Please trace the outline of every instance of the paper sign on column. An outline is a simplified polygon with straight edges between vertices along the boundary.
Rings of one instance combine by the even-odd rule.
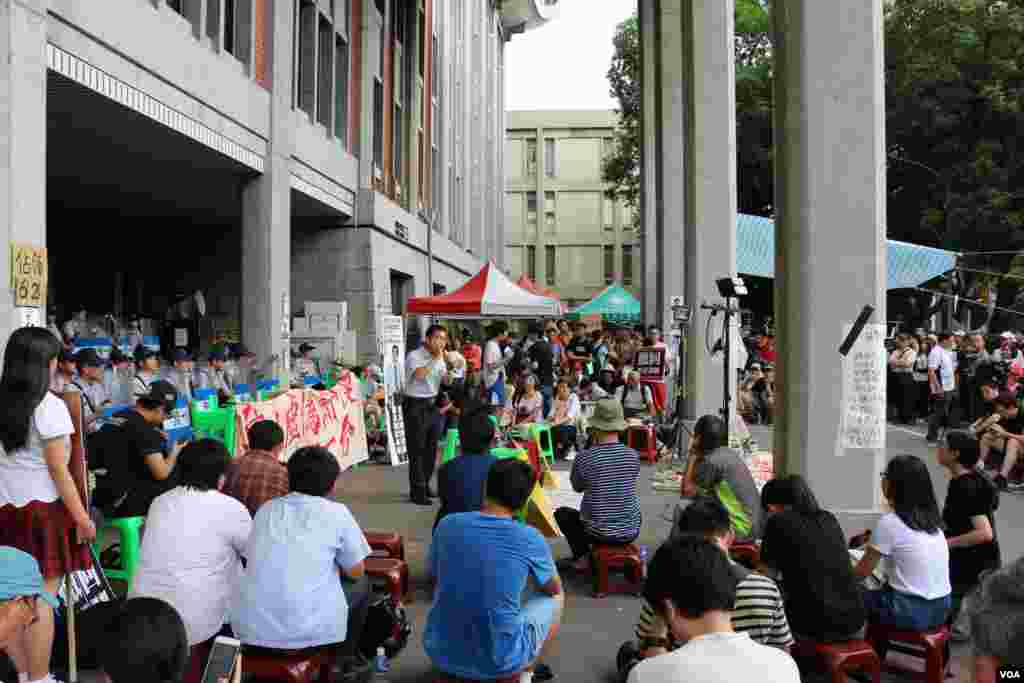
[[[43,306],[45,302],[48,276],[48,264],[46,248],[23,244],[10,243],[10,286],[14,293],[15,306]]]
[[[840,454],[844,448],[862,449],[884,449],[886,441],[886,392],[887,360],[885,346],[885,326],[881,324],[866,324],[849,354],[842,358],[841,416],[840,433]],[[853,324],[845,324],[843,332],[843,339],[848,335]]]

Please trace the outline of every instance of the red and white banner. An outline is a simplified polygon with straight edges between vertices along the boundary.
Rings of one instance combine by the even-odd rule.
[[[285,432],[285,449],[281,459],[286,462],[297,449],[308,446],[322,446],[334,454],[343,471],[368,458],[363,402],[353,399],[352,374],[346,373],[333,389],[325,391],[292,390],[269,401],[240,404],[237,409],[238,454],[248,450],[247,435],[249,427],[258,421],[268,419],[277,422]]]

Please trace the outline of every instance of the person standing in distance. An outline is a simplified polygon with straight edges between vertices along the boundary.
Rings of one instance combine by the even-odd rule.
[[[428,328],[424,343],[418,348],[409,353],[406,359],[406,376],[403,408],[409,464],[410,497],[413,503],[419,505],[431,505],[431,498],[436,497],[429,484],[434,471],[436,456],[436,447],[440,437],[438,426],[436,400],[448,369],[443,355],[447,344],[447,330],[436,323]]]

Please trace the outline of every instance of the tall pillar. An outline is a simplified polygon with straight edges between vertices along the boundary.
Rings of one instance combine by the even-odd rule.
[[[737,213],[734,0],[684,0],[684,27],[689,56],[687,142],[685,249],[686,300],[701,322],[709,312],[700,310],[700,305],[724,303],[718,292],[716,280],[736,275],[736,217]],[[726,371],[724,353],[707,354],[704,324],[692,324],[688,350],[688,379],[693,415],[719,414],[723,406]],[[728,375],[730,384],[729,425],[735,413],[736,395],[735,380],[738,354],[733,348]],[[724,315],[719,313],[711,325],[712,330],[723,330]],[[730,320],[736,328],[738,315]]]
[[[282,324],[289,322],[290,311],[282,312],[282,300],[290,291],[291,246],[290,165],[293,129],[290,124],[291,102],[293,12],[290,3],[274,2],[269,51],[272,61],[271,127],[265,170],[262,175],[247,182],[242,189],[242,335],[245,342],[261,359],[281,352]]]
[[[47,115],[47,62],[46,57],[48,0],[0,0],[0,54],[5,55],[0,67],[0,208],[0,234],[5,238],[0,247],[0,277],[8,280],[10,269],[8,242],[15,242],[40,246],[46,245],[46,149]],[[9,334],[19,323],[15,314],[13,292],[5,286],[0,295],[0,344],[5,343]]]
[[[640,2],[638,6],[640,29],[641,63],[641,180],[640,207],[641,261],[640,268],[642,280],[641,292],[642,314],[645,321],[660,320],[659,285],[663,262],[658,249],[657,184],[659,162],[660,74],[661,59],[657,29],[657,4]]]
[[[779,384],[774,442],[778,469],[805,476],[823,503],[843,512],[877,509],[884,451],[843,449],[840,441],[842,366],[838,348],[844,337],[844,326],[854,321],[865,304],[876,307],[871,323],[884,323],[886,274],[885,245],[886,206],[883,29],[883,0],[856,2],[822,2],[818,0],[790,0],[773,5],[775,28],[776,117],[775,121],[776,227],[775,306],[778,332]]]

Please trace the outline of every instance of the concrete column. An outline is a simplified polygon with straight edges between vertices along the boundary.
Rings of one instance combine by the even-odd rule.
[[[245,342],[261,359],[280,351],[282,329],[282,297],[290,292],[291,240],[290,172],[293,128],[290,124],[291,110],[292,44],[293,14],[290,2],[274,2],[269,51],[272,62],[271,132],[264,174],[250,181],[242,188],[242,334]]]
[[[0,247],[0,275],[7,283],[10,271],[9,242],[46,246],[46,160],[47,116],[47,62],[46,57],[48,0],[0,0],[0,54],[5,55],[0,67],[0,208],[0,234],[5,238]],[[5,343],[9,334],[19,323],[14,312],[14,294],[7,285],[0,296],[0,344]]]
[[[737,210],[734,21],[735,0],[683,0],[683,18],[686,47],[689,53],[686,146],[687,151],[685,245],[686,299],[694,311],[700,312],[696,319],[703,322],[708,312],[699,310],[702,303],[725,303],[718,293],[715,280],[736,275],[736,218]],[[709,413],[718,414],[723,406],[725,377],[724,354],[709,355],[706,348],[704,324],[692,324],[687,367],[690,402],[694,417]],[[735,372],[737,355],[734,350],[730,360],[730,426],[735,413]],[[722,331],[723,314],[719,314],[710,327]],[[734,315],[732,322],[735,329],[739,317]],[[663,311],[668,303],[663,300],[661,304]]]
[[[843,450],[839,442],[842,359],[837,350],[844,336],[843,324],[852,322],[866,303],[876,308],[871,323],[885,322],[886,249],[885,110],[883,79],[883,0],[856,2],[822,2],[818,0],[789,0],[774,5],[776,76],[776,247],[775,296],[779,358],[775,437],[776,469],[804,475],[822,502],[843,512],[877,509],[884,452]]]
[[[660,165],[659,129],[660,105],[660,53],[656,2],[642,3],[638,5],[640,28],[640,41],[642,58],[641,73],[641,96],[643,100],[641,112],[641,185],[640,204],[641,260],[638,273],[641,278],[641,298],[643,320],[659,320],[661,311],[659,285],[663,262],[658,249],[659,231],[657,191],[658,169]]]

